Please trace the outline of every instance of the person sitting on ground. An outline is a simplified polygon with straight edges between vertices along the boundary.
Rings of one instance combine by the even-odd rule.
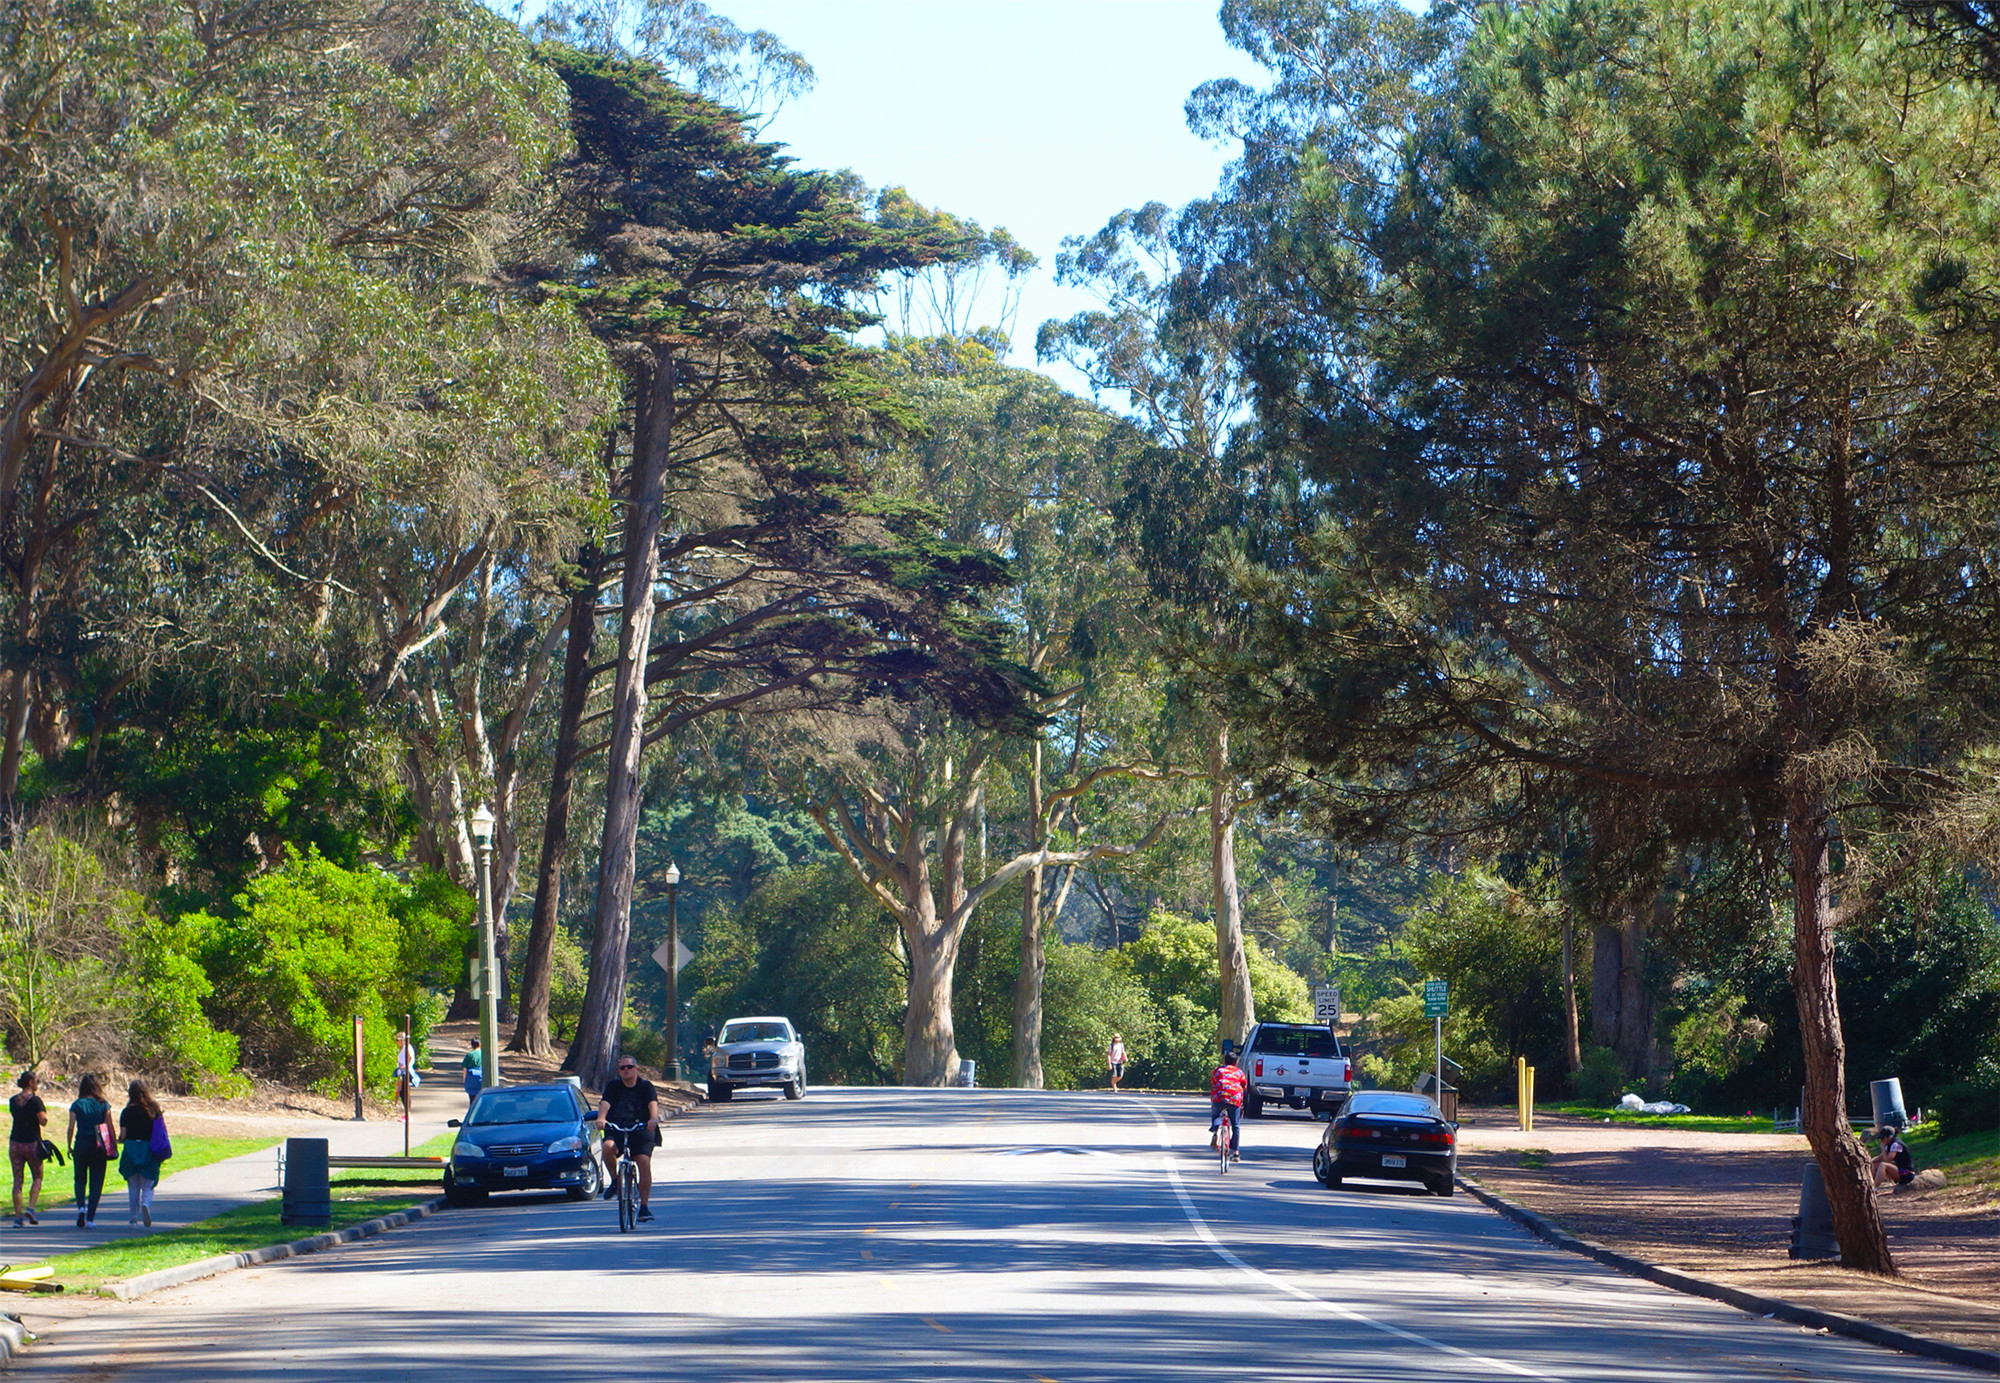
[[[616,1065],[616,1077],[604,1088],[597,1117],[606,1130],[600,1146],[606,1174],[605,1200],[617,1195],[616,1172],[620,1144],[629,1141],[629,1150],[637,1166],[640,1196],[639,1221],[653,1220],[649,1205],[652,1180],[651,1154],[658,1141],[659,1115],[658,1096],[654,1085],[639,1076],[636,1060],[630,1055],[620,1055]],[[609,1126],[618,1125],[632,1132],[621,1132]]]
[[[1898,1129],[1885,1123],[1878,1131],[1881,1147],[1872,1164],[1873,1182],[1877,1188],[1906,1185],[1913,1181],[1916,1175],[1911,1154]]]

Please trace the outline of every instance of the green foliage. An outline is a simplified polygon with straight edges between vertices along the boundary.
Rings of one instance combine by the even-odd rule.
[[[208,1096],[226,1097],[248,1093],[248,1081],[238,1072],[239,1038],[214,1027],[203,1006],[213,993],[213,984],[197,960],[183,949],[187,931],[153,920],[136,931],[132,947],[132,968],[128,983],[132,1001],[133,1066],[163,1076],[174,1085]]]
[[[1449,982],[1452,1014],[1446,1025],[1451,1051],[1456,1055],[1463,1046],[1489,1048],[1507,1064],[1520,1054],[1546,1069],[1542,1053],[1560,1049],[1560,937],[1555,910],[1544,879],[1534,877],[1525,888],[1517,888],[1486,867],[1474,865],[1455,875],[1433,876],[1402,937],[1414,967],[1425,978],[1441,978]],[[1499,1071],[1484,1071],[1481,1080],[1506,1080]]]
[[[1044,1013],[1042,1043],[1045,1083],[1051,1089],[1091,1089],[1107,1083],[1106,1055],[1113,1032],[1122,1034],[1130,1052],[1153,1049],[1164,1027],[1158,1010],[1116,952],[1052,940],[1047,943],[1043,991]]]
[[[693,1016],[698,1029],[715,1029],[730,1017],[746,1013],[775,1013],[790,1017],[807,1047],[809,1079],[819,1084],[894,1084],[901,1057],[904,979],[895,925],[842,865],[829,861],[785,871],[765,884],[735,913],[713,910],[704,921],[703,945],[696,961],[683,974],[683,985],[693,990]]]
[[[469,933],[470,904],[461,892],[422,879],[411,885],[373,868],[348,870],[314,853],[290,856],[284,865],[253,880],[226,914],[194,913],[181,917],[182,945],[199,961],[215,986],[207,1008],[213,1019],[239,1037],[244,1060],[255,1070],[329,1089],[340,1089],[351,1071],[352,1019],[362,1018],[366,1053],[364,1077],[372,1087],[387,1085],[393,1065],[393,1036],[408,1013],[420,1048],[435,1014],[424,988],[441,974],[455,976]]]
[[[1220,993],[1213,924],[1157,910],[1150,916],[1141,935],[1114,956],[1144,993],[1155,1015],[1150,1049],[1142,1048],[1127,1034],[1133,1062],[1133,1083],[1175,1088],[1204,1087],[1219,1057]],[[1245,937],[1246,962],[1258,1019],[1297,1022],[1311,1017],[1310,986],[1306,980],[1267,954],[1254,937]]]
[[[1930,1109],[1939,1125],[1939,1137],[1955,1138],[1983,1130],[2000,1129],[2000,1072],[1989,1062],[1970,1078],[1939,1087],[1933,1097]]]
[[[1584,1048],[1580,1067],[1573,1078],[1577,1097],[1592,1106],[1612,1106],[1630,1084],[1622,1063],[1615,1051],[1603,1046],[1593,1045]]]

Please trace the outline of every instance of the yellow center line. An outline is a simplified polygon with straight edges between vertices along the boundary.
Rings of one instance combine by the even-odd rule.
[[[1059,1381],[1042,1375],[1030,1375],[1030,1378],[1037,1383],[1057,1383]]]
[[[888,1206],[889,1209],[899,1208],[900,1202],[890,1202]]]
[[[876,1233],[877,1227],[873,1226],[865,1227],[861,1232],[865,1235]]]
[[[932,1318],[921,1318],[923,1322],[935,1330],[941,1333],[953,1333],[950,1329]]]

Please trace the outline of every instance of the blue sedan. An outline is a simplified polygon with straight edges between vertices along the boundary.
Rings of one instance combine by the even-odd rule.
[[[593,1196],[601,1183],[594,1109],[587,1106],[578,1087],[568,1081],[504,1086],[482,1092],[463,1121],[449,1121],[459,1130],[445,1174],[445,1196],[451,1205],[478,1204],[494,1191],[563,1189],[572,1200]]]

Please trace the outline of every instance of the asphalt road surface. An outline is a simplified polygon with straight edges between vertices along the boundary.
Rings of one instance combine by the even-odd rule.
[[[462,1380],[467,1383],[539,1383],[587,1378],[792,1383],[808,1380],[1003,1380],[1048,1383],[1441,1380],[1968,1380],[1982,1376],[1773,1321],[1634,1281],[1542,1244],[1461,1194],[1447,1200],[1384,1186],[1328,1192],[1311,1178],[1308,1155],[1320,1127],[1299,1116],[1246,1122],[1244,1163],[1224,1178],[1205,1147],[1206,1102],[1154,1097],[984,1091],[820,1090],[798,1104],[751,1096],[671,1124],[657,1164],[656,1223],[621,1237],[612,1204],[532,1197],[449,1213],[336,1252],[215,1278],[65,1323],[24,1355],[13,1376],[112,1383],[210,1383],[214,1380]]]

